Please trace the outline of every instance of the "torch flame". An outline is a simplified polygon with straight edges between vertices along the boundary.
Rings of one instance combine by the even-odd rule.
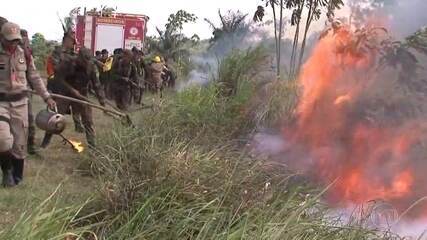
[[[72,145],[73,149],[79,153],[83,152],[84,151],[84,147],[83,147],[81,142],[80,142],[69,140],[70,144]]]

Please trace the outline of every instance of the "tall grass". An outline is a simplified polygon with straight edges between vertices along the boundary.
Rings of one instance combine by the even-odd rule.
[[[254,112],[253,117],[255,124],[258,128],[263,127],[277,127],[286,123],[293,122],[295,115],[295,109],[298,102],[298,87],[297,82],[293,81],[274,81],[267,85],[264,90],[264,94]]]
[[[319,198],[321,193],[301,183],[295,184],[294,177],[278,166],[268,167],[265,161],[253,159],[245,152],[233,145],[223,146],[212,146],[207,151],[205,146],[201,147],[173,141],[161,152],[148,143],[162,144],[161,139],[154,137],[141,137],[121,151],[131,154],[126,158],[103,158],[104,167],[115,174],[102,174],[103,190],[103,206],[108,206],[109,211],[104,220],[107,223],[98,229],[99,236],[104,239],[369,239],[377,235],[356,226],[328,225],[326,208],[320,203]],[[149,172],[147,172],[147,162],[151,162]],[[140,151],[146,154],[136,156]],[[112,155],[118,154],[111,151]]]
[[[79,217],[81,211],[86,204],[87,203],[81,203],[65,208],[57,208],[56,195],[57,190],[52,195],[40,204],[29,208],[31,210],[24,212],[14,225],[7,229],[0,231],[0,239],[15,240],[25,240],[70,239],[81,239],[93,236],[95,235],[91,230],[97,224],[87,224],[86,220],[87,219],[97,214],[96,212],[89,214],[84,217]],[[82,225],[85,221],[86,224]]]
[[[259,48],[242,52],[234,52],[221,62],[216,79],[206,87],[196,87],[184,90],[171,98],[170,102],[154,115],[142,116],[143,129],[138,130],[117,128],[104,138],[103,146],[92,162],[94,171],[99,174],[101,184],[100,189],[101,193],[100,204],[107,212],[103,220],[106,224],[99,227],[96,231],[102,239],[222,239],[226,240],[243,239],[372,239],[382,237],[357,225],[345,225],[330,217],[327,209],[319,199],[322,192],[312,188],[281,166],[251,156],[243,141],[235,141],[237,136],[254,127],[253,119],[249,119],[244,109],[250,107],[250,101],[256,93],[254,89],[256,85],[248,74],[263,59],[262,51]],[[296,97],[293,85],[280,85],[266,107],[262,121],[278,119],[283,116],[272,116],[274,110],[288,112],[292,109]],[[282,101],[291,103],[284,106]],[[286,90],[285,94],[280,94],[282,90]]]

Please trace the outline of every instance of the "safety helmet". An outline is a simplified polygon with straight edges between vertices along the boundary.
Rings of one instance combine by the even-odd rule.
[[[153,62],[158,63],[162,62],[161,61],[161,60],[160,56],[156,56],[153,58]]]

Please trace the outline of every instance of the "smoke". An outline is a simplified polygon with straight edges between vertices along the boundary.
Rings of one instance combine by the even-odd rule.
[[[427,1],[423,0],[348,0],[347,4],[350,8],[353,23],[363,23],[370,19],[380,16],[387,16],[387,26],[397,38],[403,38],[413,33],[427,24],[427,14],[425,14],[425,9],[427,9]]]
[[[413,33],[419,29],[427,24],[427,16],[426,12],[427,6],[427,1],[423,0],[399,0],[399,1],[386,9],[388,13],[391,17],[391,29],[401,37],[404,37]]]
[[[256,24],[248,20],[244,23],[237,29],[238,30],[228,33],[223,33],[220,37],[209,40],[205,40],[202,44],[202,51],[191,56],[191,62],[194,68],[191,71],[186,82],[181,83],[178,87],[178,90],[182,90],[188,87],[196,85],[205,85],[214,77],[217,72],[220,61],[227,56],[233,51],[240,50],[245,50],[256,47],[260,44],[268,45],[270,41],[273,42],[268,32],[267,28],[270,27],[269,23],[265,24]]]

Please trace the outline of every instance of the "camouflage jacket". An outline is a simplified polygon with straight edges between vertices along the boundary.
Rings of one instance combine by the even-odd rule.
[[[137,76],[137,71],[136,67],[132,61],[128,63],[126,63],[124,59],[119,59],[121,60],[116,61],[113,67],[114,81],[119,84],[126,85],[130,84],[130,81],[135,82],[136,82]]]
[[[59,63],[55,77],[55,81],[59,81],[63,85],[65,93],[66,94],[74,97],[71,90],[74,89],[78,91],[82,96],[88,96],[89,84],[95,92],[96,96],[101,103],[105,102],[105,95],[100,83],[99,76],[99,72],[97,67],[93,61],[89,61],[85,66],[80,66],[76,63],[76,59],[71,58],[69,59],[65,59]]]

